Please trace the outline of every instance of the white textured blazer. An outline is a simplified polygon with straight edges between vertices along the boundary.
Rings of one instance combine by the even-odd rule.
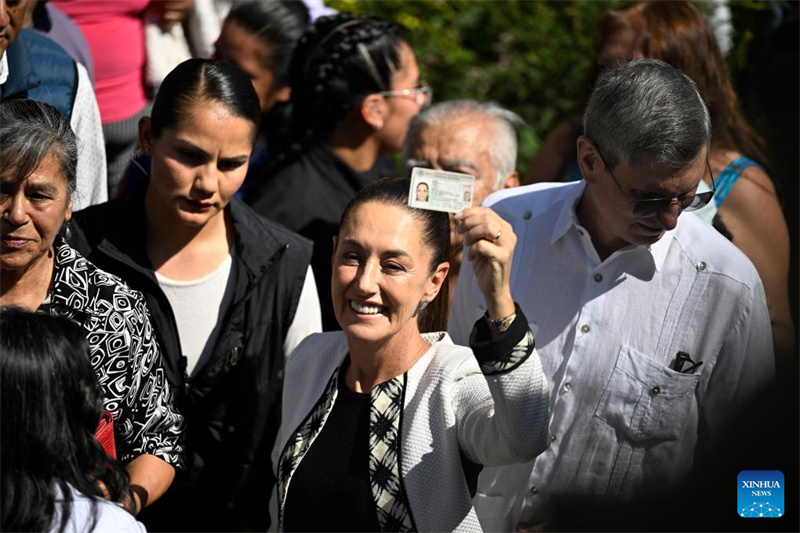
[[[445,332],[422,335],[433,345],[405,374],[375,387],[371,392],[370,449],[370,475],[375,461],[393,470],[397,478],[385,488],[372,489],[379,521],[384,530],[417,531],[480,531],[461,461],[461,452],[472,462],[490,467],[530,461],[548,446],[548,389],[531,333],[527,330],[523,339],[508,353],[478,361],[470,348],[454,345]],[[270,506],[273,523],[282,528],[282,514],[292,475],[323,426],[336,400],[339,369],[348,352],[348,343],[343,331],[311,335],[298,347],[287,366],[282,403],[282,421],[272,455],[277,482]],[[399,450],[386,450],[373,431],[376,411],[385,414],[400,435]]]

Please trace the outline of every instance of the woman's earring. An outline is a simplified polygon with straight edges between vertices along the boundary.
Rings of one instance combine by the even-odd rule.
[[[430,302],[427,300],[422,300],[419,305],[418,308],[417,313],[419,313],[423,311],[428,305]]]
[[[379,130],[383,128],[383,122],[384,121],[380,120],[376,122],[375,127],[376,130]]]
[[[137,167],[144,177],[149,179],[150,175],[150,171],[144,166],[140,160],[140,158],[145,156],[149,157],[149,154],[142,153],[138,156],[134,157],[131,162],[135,167]]]

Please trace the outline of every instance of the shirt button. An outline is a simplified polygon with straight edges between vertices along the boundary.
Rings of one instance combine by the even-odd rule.
[[[525,220],[529,220],[531,218],[532,214],[530,211],[526,211],[523,216],[523,217]]]
[[[571,389],[571,384],[570,382],[566,382],[563,386],[564,393],[565,392],[569,392]]]
[[[660,387],[658,385],[651,387],[651,393],[654,395],[658,395],[661,391]]]
[[[557,437],[556,436],[555,434],[551,434],[551,441],[555,441]]]
[[[696,267],[697,271],[701,272],[707,269],[707,263],[702,261],[696,265]]]
[[[590,326],[587,324],[585,324],[581,326],[580,331],[585,334],[589,332],[590,330]]]
[[[579,228],[578,233],[581,236],[585,235],[584,234],[583,230],[580,230]]]
[[[599,273],[594,275],[594,281],[596,282],[600,282],[604,279],[603,278],[602,274]]]
[[[529,490],[529,493],[533,495],[538,495],[539,491],[539,490],[536,486],[532,486]]]

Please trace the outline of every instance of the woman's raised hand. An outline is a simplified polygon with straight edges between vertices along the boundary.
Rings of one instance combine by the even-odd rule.
[[[468,257],[471,262],[478,285],[486,300],[488,314],[491,319],[501,319],[514,314],[515,308],[510,289],[510,276],[512,259],[517,239],[510,224],[488,207],[471,207],[455,215],[457,233],[464,234],[464,240],[468,248]]]

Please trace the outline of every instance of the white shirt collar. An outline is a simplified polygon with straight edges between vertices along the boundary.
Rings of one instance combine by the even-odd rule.
[[[579,186],[571,187],[569,193],[564,199],[554,225],[551,240],[551,244],[562,238],[573,227],[577,230],[579,223],[576,213],[576,208],[586,189],[586,182],[582,180]],[[667,255],[673,236],[674,230],[666,232],[655,244],[647,246],[635,246],[625,251],[631,251],[637,249],[647,249],[652,256],[656,270],[660,271]]]
[[[9,74],[9,70],[7,57],[4,52],[1,58],[0,56],[0,86],[5,84],[8,78]]]
[[[576,187],[569,187],[569,191],[560,207],[560,211],[557,216],[553,229],[551,244],[553,244],[567,233],[570,228],[578,225],[576,210],[577,205],[582,197],[586,188],[586,182],[582,179]]]

